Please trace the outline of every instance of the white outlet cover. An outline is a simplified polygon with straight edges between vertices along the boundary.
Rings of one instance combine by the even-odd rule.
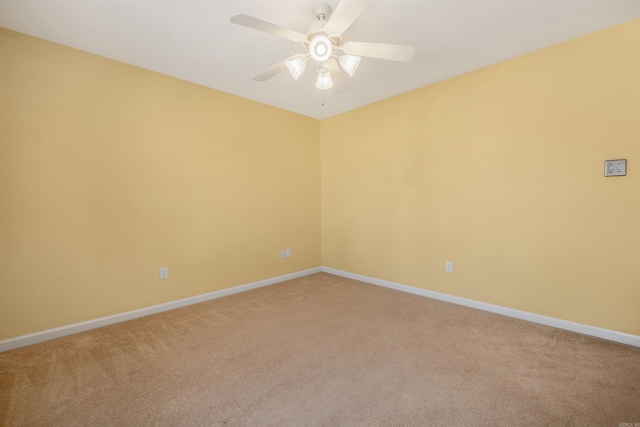
[[[604,163],[604,176],[626,176],[627,163],[627,159],[617,159],[615,160],[606,160]]]
[[[167,279],[168,277],[168,267],[164,267],[160,268],[160,279]]]
[[[448,261],[445,264],[446,273],[447,272],[452,272],[453,268],[452,264],[453,264],[452,262]]]

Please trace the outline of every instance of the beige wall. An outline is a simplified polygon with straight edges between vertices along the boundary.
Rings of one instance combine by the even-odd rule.
[[[323,121],[322,128],[322,257],[324,266],[530,312],[634,334],[640,334],[640,20],[636,20]],[[627,177],[603,178],[604,159],[628,158],[629,169]],[[453,261],[454,273],[445,273],[445,261]]]
[[[2,29],[0,33],[1,75],[0,79],[1,231],[0,340],[152,305],[320,266],[320,122],[244,99]],[[159,280],[159,267],[169,267],[169,280]],[[279,250],[290,247],[293,257],[280,260]]]
[[[0,31],[0,340],[182,298],[322,265],[414,286],[586,324],[640,335],[640,19],[320,122],[185,82],[5,30]],[[625,178],[603,178],[603,159],[628,158],[630,171]],[[159,267],[169,266],[170,280],[158,280]],[[279,260],[279,249],[291,247],[293,257]],[[444,273],[444,261],[454,261],[454,274]]]

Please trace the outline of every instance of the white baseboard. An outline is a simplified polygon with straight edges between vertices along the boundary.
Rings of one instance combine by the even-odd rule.
[[[335,275],[405,292],[448,302],[491,312],[532,322],[575,332],[617,342],[634,346],[640,347],[640,336],[625,333],[601,328],[546,316],[509,308],[445,294],[383,280],[326,267],[321,267],[322,272],[330,273]]]
[[[73,334],[133,319],[186,306],[246,291],[321,272],[321,267],[310,269],[250,283],[191,297],[140,309],[130,311],[83,322],[0,341],[0,352],[30,345]]]
[[[604,339],[634,346],[640,347],[640,336],[605,329],[509,308],[413,287],[375,278],[326,267],[318,267],[263,280],[170,302],[70,325],[0,341],[0,352],[30,345],[121,322],[190,305],[301,277],[319,272],[323,272],[401,291],[508,316]]]

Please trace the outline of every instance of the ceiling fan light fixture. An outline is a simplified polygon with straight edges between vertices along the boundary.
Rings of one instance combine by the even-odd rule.
[[[329,58],[332,54],[333,46],[331,40],[326,36],[322,35],[318,35],[311,40],[309,47],[309,53],[313,59],[319,62],[323,62]]]
[[[286,65],[289,71],[295,80],[297,80],[304,70],[307,64],[306,59],[302,57],[299,57],[286,61]]]
[[[325,67],[321,67],[318,72],[318,77],[316,83],[316,87],[321,90],[324,90],[332,88],[334,84],[331,77],[330,73]]]
[[[337,94],[344,92],[345,84],[341,68],[353,77],[358,67],[362,57],[404,62],[410,61],[417,53],[414,46],[352,41],[343,42],[343,34],[369,5],[370,0],[333,0],[338,4],[334,9],[326,3],[315,4],[312,11],[317,21],[308,26],[305,33],[300,33],[260,19],[240,13],[230,17],[231,23],[267,33],[302,44],[306,52],[294,55],[276,64],[254,77],[253,80],[263,82],[288,69],[293,78],[297,81],[308,64],[310,58],[317,62],[317,75],[316,88],[323,90],[333,88],[332,93]]]
[[[344,54],[340,57],[339,62],[341,66],[350,76],[354,75],[359,65],[361,58],[360,56],[356,56]]]

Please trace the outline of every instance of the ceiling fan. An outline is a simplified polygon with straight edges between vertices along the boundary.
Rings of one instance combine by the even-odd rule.
[[[332,93],[337,94],[344,91],[344,81],[341,74],[340,67],[351,76],[355,73],[362,57],[408,62],[414,57],[416,49],[410,46],[351,41],[343,42],[342,35],[369,5],[370,1],[352,0],[341,0],[334,11],[327,3],[319,3],[313,7],[312,13],[318,19],[311,24],[303,34],[245,14],[236,14],[230,18],[230,22],[285,38],[303,44],[306,52],[297,54],[271,67],[253,78],[257,81],[265,81],[288,69],[296,81],[307,65],[310,58],[318,63],[316,87],[322,90],[333,88]]]

